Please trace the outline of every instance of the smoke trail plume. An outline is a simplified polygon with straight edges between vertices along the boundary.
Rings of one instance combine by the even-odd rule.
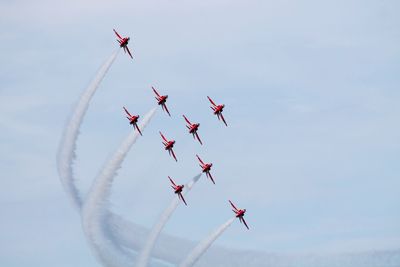
[[[136,267],[146,267],[150,260],[152,251],[157,240],[162,230],[173,213],[179,204],[180,200],[176,197],[174,197],[170,204],[165,210],[158,221],[151,230],[143,248],[140,253],[136,262]],[[185,195],[190,191],[194,184],[198,181],[202,174],[201,173],[192,178],[192,180],[185,185],[186,190],[184,192]]]
[[[110,267],[118,267],[127,266],[131,260],[124,256],[119,249],[108,233],[108,230],[104,227],[110,214],[107,209],[109,202],[108,200],[111,190],[112,183],[116,174],[128,152],[139,136],[138,131],[132,131],[120,146],[111,158],[106,164],[94,182],[82,209],[82,225],[87,238],[95,253],[100,261]],[[142,129],[144,129],[156,112],[156,108],[152,108],[144,117],[139,126]],[[111,255],[111,261],[110,256],[104,259],[104,255]]]
[[[80,209],[83,202],[81,197],[77,189],[74,184],[73,170],[72,169],[73,161],[75,157],[76,141],[79,133],[79,129],[90,102],[93,96],[107,72],[118,55],[119,49],[114,52],[102,66],[95,77],[87,88],[82,94],[76,106],[64,131],[59,147],[57,163],[58,171],[63,187],[67,192],[75,208]]]
[[[182,267],[190,267],[194,265],[198,260],[207,250],[218,237],[232,224],[236,217],[233,217],[226,222],[213,232],[205,239],[198,244],[189,254],[182,262],[179,266]]]

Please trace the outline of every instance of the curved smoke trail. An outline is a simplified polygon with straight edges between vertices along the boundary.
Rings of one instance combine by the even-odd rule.
[[[115,59],[114,53],[101,68],[95,78],[90,85],[82,95],[78,103],[74,112],[71,116],[64,133],[59,147],[57,163],[58,170],[63,187],[75,207],[80,210],[82,203],[78,188],[76,186],[72,170],[74,157],[75,145],[81,123],[85,114],[88,105],[93,95],[107,71],[110,67]],[[367,252],[347,256],[339,255],[335,258],[329,257],[322,257],[313,260],[308,257],[301,257],[294,260],[286,255],[273,254],[262,251],[250,251],[229,249],[217,246],[213,246],[202,258],[201,264],[203,267],[203,259],[208,262],[205,266],[254,266],[276,265],[276,261],[286,266],[295,266],[294,262],[306,266],[320,266],[332,264],[332,262],[342,262],[343,258],[349,261],[355,258],[364,263],[357,266],[370,266],[365,260],[368,256]],[[148,228],[136,224],[128,221],[121,217],[109,211],[109,216],[102,227],[104,231],[108,231],[109,238],[116,240],[125,248],[138,251],[142,248],[150,231]],[[182,256],[188,253],[190,248],[194,246],[193,242],[188,240],[165,234],[160,234],[158,242],[160,245],[154,248],[154,256],[167,262],[177,264],[181,262]],[[375,251],[370,261],[377,262],[376,266],[389,266],[388,262],[397,264],[399,262],[396,254],[389,251],[383,251],[377,256]]]
[[[79,134],[79,129],[83,120],[83,118],[88,108],[90,102],[93,96],[107,72],[118,55],[119,49],[112,53],[112,54],[99,70],[96,76],[87,88],[82,94],[72,114],[68,123],[65,128],[60,144],[58,153],[57,162],[58,172],[63,186],[71,200],[74,206],[78,210],[80,210],[83,204],[82,199],[74,183],[75,181],[72,168],[74,159],[75,157],[76,141]]]
[[[232,224],[236,217],[233,217],[226,222],[213,232],[205,239],[198,244],[189,254],[182,262],[179,266],[180,267],[190,267],[194,265],[197,261],[207,250],[218,237]]]
[[[57,162],[58,173],[64,189],[71,200],[75,208],[79,211],[82,209],[83,201],[78,189],[75,183],[75,179],[73,173],[73,162],[75,158],[76,142],[79,134],[79,130],[91,100],[102,81],[118,55],[119,49],[114,52],[100,68],[95,77],[86,89],[82,94],[65,128],[59,147]],[[101,222],[105,225],[96,224],[92,225],[94,232],[101,233],[110,232],[103,237],[103,243],[110,243],[110,239],[121,239],[114,233],[118,232],[119,226],[129,224],[122,218],[108,211],[103,206],[103,212],[99,212],[98,215],[102,214],[102,218],[106,217],[110,220]],[[101,254],[102,262],[108,263],[107,266],[111,260],[104,255],[109,255],[109,249],[105,247],[101,250],[107,249],[107,253]],[[87,218],[90,213],[86,213],[86,223],[92,219]]]
[[[115,245],[104,226],[107,221],[110,214],[107,209],[109,202],[108,198],[110,197],[112,183],[116,174],[128,152],[139,136],[138,131],[132,131],[128,136],[121,144],[114,154],[104,167],[101,172],[97,177],[94,182],[82,209],[82,223],[84,231],[88,240],[99,260],[110,267],[118,267],[127,266],[130,261],[126,255],[122,254],[119,247]],[[156,112],[156,108],[152,108],[144,117],[144,118],[139,125],[140,129],[144,129]],[[112,255],[107,258],[105,260],[104,255]]]
[[[76,185],[73,170],[73,162],[75,158],[76,142],[79,134],[79,130],[91,100],[105,76],[115,60],[118,54],[120,49],[114,51],[111,55],[102,66],[101,66],[96,75],[89,85],[82,94],[75,108],[70,116],[70,120],[66,125],[62,138],[60,142],[57,160],[57,165],[58,171],[63,187],[70,199],[74,207],[75,207],[80,213],[83,205],[83,200]],[[106,264],[111,261],[112,257],[107,253],[102,255],[102,263]],[[111,224],[105,231],[113,230]]]
[[[136,262],[136,267],[146,267],[150,260],[152,251],[157,240],[162,230],[165,226],[167,222],[179,204],[180,203],[179,198],[175,197],[174,198],[165,210],[158,221],[151,230],[143,248],[140,253]],[[193,177],[192,180],[185,185],[186,189],[184,193],[186,195],[191,189],[194,185],[199,179],[203,173],[200,173]]]
[[[86,89],[82,94],[65,128],[59,147],[57,158],[57,167],[61,182],[63,187],[75,208],[80,211],[83,205],[83,200],[76,185],[73,170],[73,162],[75,158],[76,143],[79,133],[79,129],[88,108],[90,102],[102,81],[118,55],[119,49],[113,53],[99,69],[95,77]],[[96,224],[92,226],[97,227],[94,232],[101,233],[107,233],[103,238],[103,244],[109,244],[111,239],[121,241],[125,238],[129,238],[130,244],[123,242],[126,248],[138,250],[144,242],[145,238],[149,233],[148,229],[142,229],[140,227],[126,221],[121,217],[115,214],[110,211],[106,211],[104,207],[103,218],[107,216],[107,221],[100,221],[104,225]],[[103,246],[102,251],[107,249],[107,253],[101,254],[102,262],[110,265],[111,260],[115,255],[107,257],[109,254],[107,247]],[[131,236],[126,236],[130,233],[134,234]],[[139,237],[133,240],[133,236]],[[169,257],[161,257],[166,259]],[[140,231],[136,230],[141,229]]]

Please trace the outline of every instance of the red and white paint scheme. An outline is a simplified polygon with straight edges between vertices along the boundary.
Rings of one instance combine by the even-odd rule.
[[[168,150],[169,154],[172,155],[175,160],[176,162],[177,160],[177,159],[173,150],[173,145],[174,147],[175,141],[173,140],[167,140],[164,135],[160,132],[159,132],[163,140],[163,143],[165,147],[165,150]]]
[[[215,104],[215,103],[208,95],[207,97],[212,105],[210,108],[212,109],[214,114],[217,115],[218,119],[222,119],[222,120],[227,127],[227,124],[222,114],[223,108],[226,106],[223,104],[219,105]]]
[[[183,117],[187,123],[186,127],[188,128],[190,134],[192,134],[194,139],[198,138],[197,139],[202,146],[202,142],[197,132],[200,125],[200,123],[191,123],[184,114]]]
[[[138,115],[131,115],[125,107],[123,107],[123,108],[128,116],[126,117],[130,122],[131,125],[133,125],[133,127],[137,129],[137,130],[140,134],[141,136],[142,134],[137,124],[138,120],[140,116]]]
[[[154,87],[152,87],[153,91],[156,95],[156,97],[155,97],[158,102],[158,105],[161,105],[163,110],[165,110],[169,116],[171,116],[168,109],[166,105],[166,101],[168,97],[168,95],[160,95],[156,90]]]
[[[120,46],[121,47],[123,48],[125,53],[127,52],[132,59],[133,59],[132,55],[127,45],[128,45],[128,43],[130,39],[130,37],[121,37],[115,29],[113,29],[114,32],[118,38],[117,41],[119,42]]]
[[[243,217],[246,211],[246,209],[239,209],[229,200],[230,203],[233,208],[233,210],[232,210],[236,215],[237,219],[238,217],[241,223],[243,222],[247,229],[249,229],[249,228],[246,222]]]
[[[201,164],[199,164],[202,169],[202,172],[207,174],[205,175],[212,180],[211,181],[215,184],[215,182],[210,172],[211,168],[213,164],[211,163],[204,163],[200,157],[196,154],[196,156],[198,159],[200,163]]]
[[[175,183],[170,177],[169,175],[168,177],[172,185],[171,186],[173,189],[175,194],[177,194],[180,200],[181,199],[184,203],[186,206],[187,204],[182,194],[182,191],[184,187],[184,185],[179,185],[175,184]]]

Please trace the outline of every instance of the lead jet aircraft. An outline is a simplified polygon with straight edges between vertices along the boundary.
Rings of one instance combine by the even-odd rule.
[[[163,110],[165,110],[169,116],[171,116],[168,109],[166,105],[166,101],[168,97],[168,95],[161,95],[158,93],[154,87],[152,87],[153,90],[156,95],[156,97],[155,97],[158,102],[158,105],[161,105]]]
[[[169,179],[172,184],[171,186],[173,189],[175,194],[177,194],[180,200],[181,199],[184,203],[186,206],[187,204],[182,194],[182,191],[184,187],[184,185],[176,185],[174,181],[169,177],[171,176],[168,176]]]
[[[115,29],[113,29],[113,30],[118,38],[117,41],[119,42],[120,46],[121,47],[123,48],[125,53],[127,52],[132,59],[133,59],[132,55],[127,45],[128,45],[128,43],[130,39],[130,37],[121,37]]]
[[[131,125],[133,125],[133,127],[137,129],[140,134],[141,136],[142,134],[137,124],[138,120],[140,116],[138,115],[134,116],[136,115],[131,115],[125,107],[123,107],[123,108],[127,114],[128,116],[126,117],[130,122]]]
[[[194,136],[192,137],[196,139],[197,136],[197,139],[200,143],[202,146],[202,142],[197,132],[200,125],[200,123],[193,123],[193,124],[187,119],[185,115],[183,115],[184,118],[188,125],[186,125],[187,129],[188,127],[189,133],[193,135]]]
[[[165,147],[165,150],[168,150],[170,156],[172,153],[173,158],[174,158],[176,162],[177,160],[177,159],[173,150],[173,145],[174,147],[175,141],[173,140],[167,140],[161,132],[159,132],[163,140],[163,143]]]
[[[238,217],[241,223],[243,222],[247,229],[249,229],[249,228],[246,222],[243,217],[246,211],[246,209],[239,209],[229,200],[230,203],[233,208],[233,210],[232,210],[236,215],[237,219]]]
[[[199,164],[202,169],[202,172],[206,173],[206,176],[211,179],[211,180],[215,185],[215,181],[214,181],[212,176],[210,172],[211,168],[213,164],[211,163],[204,163],[198,155],[196,153],[196,156],[198,159],[200,163],[201,164]]]

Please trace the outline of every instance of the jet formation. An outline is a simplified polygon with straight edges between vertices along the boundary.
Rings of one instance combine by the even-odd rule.
[[[202,145],[204,145],[198,133],[200,123],[193,123],[184,115],[182,115],[186,123],[186,127],[188,131],[193,137],[196,140]],[[210,108],[212,109],[214,115],[226,125],[224,126],[228,126],[222,113],[225,106],[224,104],[216,104],[208,95],[207,98],[211,104]],[[175,144],[175,139],[168,140],[161,131],[159,131],[164,149],[168,151],[169,155],[177,162],[177,158],[173,149]],[[157,103],[167,113],[170,118],[171,116],[170,112],[166,104],[169,95],[162,95],[152,86],[152,91],[154,92]],[[181,184],[181,185],[176,184],[172,178],[168,176],[172,188],[180,200],[187,206],[187,203],[183,196],[183,192],[185,185]],[[214,179],[210,172],[213,165],[212,163],[204,163],[200,156],[196,154],[201,169],[212,182],[215,185]],[[113,29],[114,32],[118,38],[117,40],[120,47],[124,49],[124,52],[128,54],[132,59],[132,55],[127,45],[131,37],[123,37],[119,35],[117,31]],[[127,109],[123,107],[130,125],[137,130],[140,135],[143,135],[138,125],[139,115],[131,115]],[[241,223],[243,223],[248,230],[249,228],[244,218],[246,209],[238,209],[229,199],[229,202],[233,209],[232,210]]]

